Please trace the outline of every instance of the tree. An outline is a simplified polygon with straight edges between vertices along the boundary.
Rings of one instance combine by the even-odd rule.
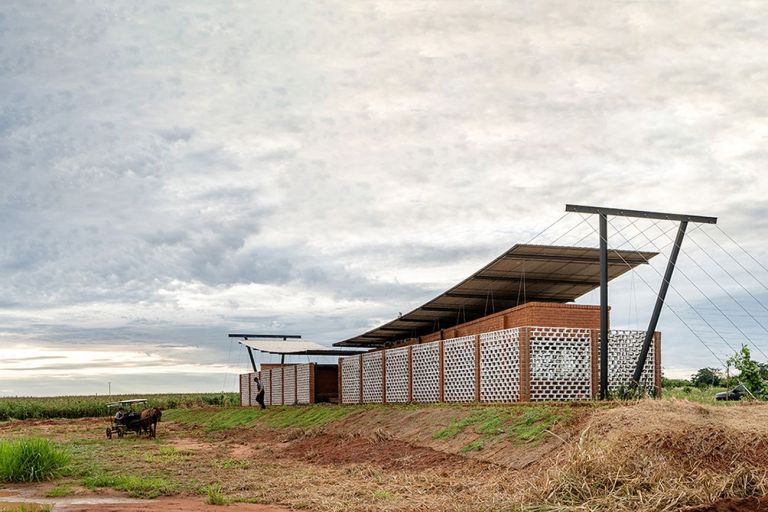
[[[722,381],[722,374],[720,369],[716,368],[703,368],[696,371],[698,372],[691,377],[691,384],[697,387],[716,386],[720,386]]]
[[[752,360],[750,350],[746,345],[742,345],[741,349],[728,359],[728,362],[734,366],[739,372],[739,381],[756,397],[763,397],[766,391],[766,385],[760,371],[760,364]]]

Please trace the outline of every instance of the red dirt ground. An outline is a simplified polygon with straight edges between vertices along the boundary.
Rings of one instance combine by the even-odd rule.
[[[283,453],[287,455],[321,465],[334,465],[352,463],[362,463],[371,464],[386,469],[399,469],[420,470],[428,468],[466,466],[473,463],[463,457],[409,444],[404,442],[390,439],[375,441],[371,439],[361,438],[346,439],[341,437],[325,435],[326,436],[311,436],[291,443]]]
[[[720,500],[711,505],[700,506],[698,507],[688,508],[683,512],[768,512],[768,498],[745,498],[739,499],[733,498]]]
[[[141,503],[108,504],[96,505],[92,504],[67,506],[57,505],[55,511],[72,512],[154,512],[158,511],[169,512],[188,512],[219,511],[223,509],[242,512],[289,512],[288,508],[254,504],[234,504],[224,507],[205,504],[201,499],[181,499],[177,498],[167,499],[159,498]]]

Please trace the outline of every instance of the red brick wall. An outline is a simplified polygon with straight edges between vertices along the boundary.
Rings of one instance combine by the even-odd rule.
[[[421,342],[427,342],[464,336],[473,335],[510,328],[525,326],[562,327],[598,329],[600,325],[599,312],[599,306],[572,304],[531,302],[490,315],[427,335],[421,337]],[[411,342],[416,343],[417,339]]]

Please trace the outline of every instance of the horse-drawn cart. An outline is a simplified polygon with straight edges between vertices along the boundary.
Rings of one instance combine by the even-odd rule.
[[[106,404],[111,416],[111,426],[106,429],[106,438],[111,439],[115,433],[120,438],[124,437],[128,432],[135,432],[138,436],[145,427],[146,422],[142,420],[141,413],[137,408],[146,404],[147,399],[130,399]],[[116,413],[111,414],[116,408]]]

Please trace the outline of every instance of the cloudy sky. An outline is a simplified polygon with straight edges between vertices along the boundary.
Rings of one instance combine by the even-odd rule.
[[[721,228],[757,258],[752,261],[716,228],[701,228],[687,240],[681,266],[703,293],[678,274],[669,305],[662,318],[665,370],[672,376],[719,363],[698,338],[722,358],[746,336],[768,353],[768,273],[764,268],[768,253],[768,64],[765,2],[494,2],[444,1],[316,2],[93,2],[4,0],[0,10],[0,395],[87,393],[132,392],[235,389],[234,375],[245,368],[246,355],[225,337],[231,331],[290,332],[327,344],[351,336],[416,306],[467,276],[515,243],[524,242],[561,217],[565,202],[716,215]],[[618,280],[611,290],[615,327],[643,327],[658,275],[648,268]],[[612,243],[669,249],[668,224],[616,222]],[[576,215],[564,218],[536,241],[595,244],[594,223]],[[663,255],[653,265],[663,270]]]

